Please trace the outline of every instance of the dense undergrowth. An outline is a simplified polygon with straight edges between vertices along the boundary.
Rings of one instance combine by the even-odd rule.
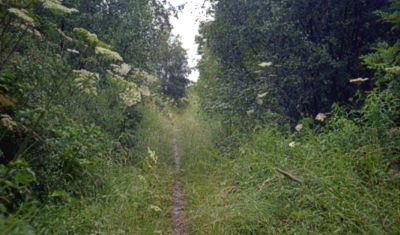
[[[214,6],[216,20],[204,24],[201,30],[200,51],[204,56],[199,64],[200,78],[194,89],[199,97],[198,104],[188,111],[183,134],[198,141],[198,145],[186,144],[187,189],[191,230],[200,234],[398,234],[400,230],[400,184],[400,148],[400,88],[400,44],[397,37],[392,37],[399,29],[400,1],[336,1],[332,4],[328,1],[239,1],[218,1]],[[370,30],[371,23],[383,24],[378,30]],[[212,131],[216,119],[222,124],[216,131]],[[200,118],[196,113],[196,107],[207,117]],[[370,37],[356,35],[365,31]],[[359,9],[363,9],[363,15],[358,14]],[[347,55],[342,54],[345,47]]]
[[[234,150],[214,146],[224,136],[218,122],[205,119],[199,115],[195,104],[176,120],[181,123],[180,130],[186,180],[186,190],[188,209],[188,224],[193,234],[374,234],[396,234],[400,232],[399,169],[398,160],[400,136],[397,129],[381,133],[378,126],[371,126],[345,116],[338,115],[330,119],[323,126],[310,128],[306,126],[307,119],[300,131],[290,134],[274,126],[263,127],[244,137],[238,137]]]
[[[171,137],[176,135],[183,161],[182,179],[185,186],[187,226],[193,234],[400,234],[400,43],[398,39],[400,1],[339,1],[211,0],[214,19],[203,23],[198,41],[203,59],[199,62],[200,81],[192,87],[189,99],[180,99],[186,95],[188,67],[186,54],[178,38],[172,36],[168,17],[177,11],[160,0],[120,1],[92,1],[26,0],[1,0],[0,9],[0,234],[171,234],[170,213],[172,208],[171,191],[175,176],[172,156]]]
[[[172,150],[170,140],[171,127],[164,115],[154,106],[149,106],[143,111],[144,119],[136,134],[138,144],[134,150],[136,159],[142,159],[134,163],[124,162],[106,161],[96,166],[95,173],[101,180],[101,185],[93,189],[92,193],[78,198],[67,195],[53,195],[54,201],[43,204],[31,201],[21,206],[19,210],[0,224],[0,234],[7,234],[129,234],[149,234],[166,232],[170,231],[170,211],[172,204],[170,196],[173,180]],[[115,158],[119,153],[115,152]]]
[[[164,219],[167,213],[168,195],[160,192],[167,190],[170,177],[168,166],[157,161],[157,156],[167,163],[168,152],[164,127],[156,108],[177,100],[185,94],[187,68],[186,55],[178,39],[171,34],[170,15],[176,10],[157,0],[129,1],[70,1],[48,0],[1,0],[0,5],[0,234],[75,234],[102,233],[106,234],[151,233],[159,229],[167,230],[168,226]],[[176,76],[172,84],[165,77]],[[176,89],[165,89],[171,86]]]

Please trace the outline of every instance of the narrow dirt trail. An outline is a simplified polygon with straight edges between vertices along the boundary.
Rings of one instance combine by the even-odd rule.
[[[172,141],[172,145],[173,149],[175,164],[176,177],[173,189],[173,195],[174,207],[172,212],[173,234],[176,235],[184,235],[188,234],[186,228],[185,224],[184,201],[183,187],[181,179],[181,156],[179,152],[177,140],[175,136]]]

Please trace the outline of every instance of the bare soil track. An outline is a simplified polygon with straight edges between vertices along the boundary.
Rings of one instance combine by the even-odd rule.
[[[183,186],[180,178],[181,174],[181,159],[176,138],[174,137],[172,141],[172,145],[173,149],[175,163],[176,177],[173,189],[173,195],[174,207],[172,212],[173,234],[176,235],[184,235],[188,234],[186,228],[185,224],[184,201]]]

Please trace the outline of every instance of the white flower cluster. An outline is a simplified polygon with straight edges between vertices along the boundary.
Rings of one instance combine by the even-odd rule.
[[[74,13],[79,12],[78,10],[74,8],[70,8],[66,7],[58,0],[42,0],[42,3],[43,7],[51,11],[55,14],[70,14]]]
[[[258,64],[259,67],[264,68],[272,66],[274,64],[271,62],[262,62]]]
[[[315,120],[322,122],[324,122],[327,117],[327,115],[323,113],[319,113],[315,118]]]
[[[128,64],[123,63],[123,64],[120,65],[116,64],[112,64],[111,66],[113,69],[113,71],[122,76],[124,76],[128,75],[128,73],[132,70],[132,66],[131,66]]]
[[[141,101],[141,94],[136,85],[137,84],[131,83],[130,82],[130,86],[120,93],[120,97],[123,102],[126,106],[131,107],[135,105]]]
[[[85,70],[81,69],[83,70],[74,70],[74,72],[79,75],[78,76],[74,81],[77,87],[78,88],[87,94],[97,96],[97,84],[100,79],[100,77],[98,73],[88,72],[90,71]]]
[[[385,68],[385,71],[389,73],[396,74],[400,74],[400,66],[395,66],[393,67]]]
[[[147,97],[151,96],[151,92],[149,88],[149,87],[142,85],[144,86],[142,86],[139,88],[140,92],[142,95],[143,96]]]
[[[127,81],[122,77],[118,75],[113,73],[112,71],[108,71],[108,75],[107,77],[110,82],[116,85],[120,88],[121,92],[120,91],[119,96],[122,101],[127,107],[131,107],[135,105],[140,102],[142,97],[140,91],[138,87],[135,83]]]
[[[114,72],[122,76],[127,76],[132,69],[132,67],[128,64],[124,63],[120,65],[114,64],[111,65]]]

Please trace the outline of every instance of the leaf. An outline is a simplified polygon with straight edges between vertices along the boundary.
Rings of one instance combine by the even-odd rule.
[[[68,198],[70,197],[68,193],[62,190],[56,190],[58,191],[54,191],[48,196],[53,197],[57,197]]]
[[[36,181],[36,177],[34,172],[29,168],[25,168],[27,169],[19,170],[17,171],[15,176],[16,182],[21,184],[26,185]]]

